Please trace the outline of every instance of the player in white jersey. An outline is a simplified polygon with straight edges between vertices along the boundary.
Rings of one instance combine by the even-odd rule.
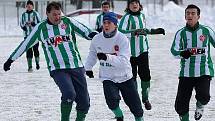
[[[107,105],[111,109],[118,121],[123,121],[123,114],[119,106],[119,103],[121,98],[119,93],[121,92],[123,98],[125,102],[128,106],[135,117],[135,121],[143,121],[143,110],[141,105],[141,101],[139,97],[138,92],[135,87],[135,85],[132,77],[132,73],[131,66],[129,61],[130,55],[130,49],[129,42],[126,36],[122,33],[117,30],[117,18],[115,13],[111,12],[104,14],[103,23],[103,31],[95,36],[92,41],[90,46],[89,53],[85,66],[87,76],[91,78],[94,77],[92,69],[96,63],[98,58],[100,64],[99,71],[99,78],[102,80],[103,84],[104,93]]]
[[[196,93],[195,97],[197,101],[196,102],[196,108],[194,117],[196,121],[202,117],[205,105],[209,102],[210,98],[210,83],[211,79],[214,75],[214,69],[212,60],[210,54],[210,45],[214,45],[212,46],[215,47],[215,35],[214,31],[210,28],[206,26],[199,24],[200,12],[200,8],[195,5],[190,4],[192,5],[188,5],[185,11],[186,26],[176,32],[175,38],[172,44],[171,51],[173,55],[181,60],[180,65],[181,63],[181,68],[179,76],[179,81],[177,94],[175,104],[175,110],[179,115],[181,121],[189,121],[189,105],[192,94],[193,89],[195,89]]]
[[[26,51],[31,47],[40,41],[41,41],[47,63],[48,69],[50,72],[51,77],[52,77],[59,88],[62,94],[61,99],[61,121],[69,121],[70,117],[70,113],[72,108],[73,102],[77,103],[76,107],[77,113],[76,121],[84,121],[89,109],[90,104],[89,100],[90,100],[88,92],[86,80],[85,76],[85,72],[77,46],[76,41],[76,37],[75,33],[76,33],[87,39],[92,39],[96,33],[91,31],[89,28],[77,21],[71,18],[66,17],[61,15],[61,5],[56,2],[52,2],[48,4],[46,9],[47,19],[43,21],[36,25],[30,34],[15,50],[4,64],[4,70],[6,71],[10,70],[11,64]]]
[[[34,6],[33,2],[30,0],[28,0],[26,4],[27,4],[26,7],[26,11],[24,12],[23,13],[20,20],[20,26],[22,29],[24,33],[24,39],[28,38],[27,37],[35,26],[41,21],[41,19],[37,11],[33,10]],[[33,55],[35,56],[36,68],[37,69],[41,68],[40,67],[39,62],[39,43],[38,43],[33,46],[33,47],[28,49],[26,53],[27,60],[28,66],[28,72],[32,72],[33,70],[32,65],[32,61]]]

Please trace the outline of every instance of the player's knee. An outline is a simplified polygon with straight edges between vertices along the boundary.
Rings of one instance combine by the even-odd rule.
[[[26,57],[29,58],[33,58],[33,54],[31,53],[27,53]]]
[[[117,108],[119,105],[119,101],[118,100],[114,100],[108,99],[110,100],[106,100],[107,106],[108,104],[109,109],[113,110]]]
[[[205,96],[198,97],[197,99],[202,105],[206,105],[210,100],[210,96],[209,95],[205,95]]]
[[[141,108],[137,108],[139,109],[136,109],[133,111],[132,112],[135,117],[142,117],[143,115],[143,109]]]
[[[62,98],[61,98],[63,102],[73,102],[74,101],[76,97],[76,93],[72,91],[67,91],[69,92],[65,92],[62,94]]]
[[[183,115],[187,113],[189,110],[189,106],[183,106],[183,103],[177,102],[175,102],[175,110],[179,115]]]
[[[34,56],[37,57],[39,57],[39,51],[35,51],[37,52],[34,52]]]
[[[139,74],[141,80],[144,81],[150,81],[151,80],[151,76],[149,75]]]
[[[88,113],[90,106],[90,100],[89,99],[86,101],[81,101],[77,102],[76,110],[78,110],[85,113],[86,115]]]

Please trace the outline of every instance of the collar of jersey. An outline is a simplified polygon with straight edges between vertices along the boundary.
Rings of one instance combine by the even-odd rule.
[[[111,37],[115,36],[116,32],[117,34],[117,29],[114,30],[114,31],[107,33],[106,34],[103,30],[103,36],[106,38],[113,38]]]
[[[186,28],[191,31],[194,31],[198,29],[199,27],[199,22],[198,22],[193,26],[195,27],[192,27],[187,24],[186,23]]]
[[[54,24],[50,22],[48,18],[47,19],[47,23],[50,25],[54,25]]]
[[[128,10],[128,13],[132,15],[140,15],[140,10],[136,12],[132,12],[131,10]]]
[[[26,10],[26,13],[32,13],[33,11],[34,10],[29,10],[31,11]]]

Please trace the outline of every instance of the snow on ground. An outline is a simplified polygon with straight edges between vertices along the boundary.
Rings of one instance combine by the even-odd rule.
[[[5,72],[2,70],[3,64],[15,48],[22,40],[22,33],[16,23],[16,18],[7,20],[7,31],[4,31],[2,23],[0,25],[0,42],[1,40],[0,49],[0,105],[0,121],[60,121],[60,92],[53,80],[49,75],[43,53],[41,47],[41,69],[32,73],[27,73],[27,66],[25,54],[13,63],[9,72]],[[177,77],[179,72],[179,60],[173,58],[169,51],[174,35],[173,33],[185,25],[184,16],[184,8],[177,6],[170,2],[166,6],[163,12],[156,15],[147,14],[147,26],[152,27],[164,27],[167,31],[167,35],[151,36],[149,37],[150,53],[150,64],[152,79],[152,83],[150,93],[150,98],[153,107],[151,111],[145,111],[144,115],[145,121],[179,121],[178,117],[174,109],[174,102],[176,94],[178,81]],[[94,68],[95,77],[94,79],[88,79],[87,77],[89,91],[91,100],[91,106],[86,121],[114,121],[112,112],[108,108],[105,102],[102,88],[102,84],[98,78],[98,65]],[[215,107],[214,109],[215,101],[215,83],[213,78],[211,85],[211,101],[206,107],[204,115],[201,121],[214,121],[215,117]],[[213,15],[215,9],[204,7],[202,13],[201,22],[210,26],[215,29],[214,23],[215,19]],[[88,52],[90,41],[88,41],[78,38],[78,43],[83,62],[85,62]],[[76,18],[85,24],[94,27],[95,20],[95,16],[84,15]],[[128,108],[122,100],[121,104],[125,117],[125,121],[133,121],[134,119]],[[195,108],[195,100],[194,95],[194,91],[193,94],[190,105],[190,113],[191,121],[194,121],[193,115]],[[75,109],[74,107],[71,116],[72,121],[74,121],[75,113]],[[213,56],[212,58],[215,63],[215,52],[213,48],[211,51]],[[17,37],[2,37],[6,35],[17,35]]]
[[[14,62],[9,72],[4,72],[1,68],[0,73],[0,83],[1,81],[0,90],[0,121],[59,121],[60,114],[60,110],[59,106],[60,102],[60,92],[52,79],[50,78],[43,55],[41,50],[41,69],[32,73],[27,73],[27,68],[25,55],[22,56]],[[151,49],[150,56],[150,65],[152,77],[152,84],[150,94],[150,98],[153,107],[151,111],[145,111],[144,116],[146,121],[177,121],[178,117],[174,110],[174,102],[176,94],[178,81],[177,77],[179,69],[179,60],[174,59],[171,55],[169,51],[173,37],[172,33],[164,36],[161,35],[157,36],[150,36],[150,45]],[[103,94],[102,84],[98,78],[97,65],[94,70],[95,74],[95,79],[87,79],[91,102],[91,106],[86,121],[113,121],[114,116],[110,110],[106,106]],[[2,68],[3,63],[8,57],[11,52],[18,44],[22,38],[20,37],[5,37],[1,39],[2,43],[0,46],[1,52],[0,67]],[[214,121],[215,116],[214,115],[215,111],[214,107],[215,103],[215,96],[214,92],[215,90],[214,79],[211,84],[211,101],[206,108],[202,121]],[[83,61],[84,63],[86,58],[90,42],[80,38],[78,43]],[[125,117],[125,121],[132,121],[135,120],[122,100],[121,104]],[[195,108],[195,104],[194,95],[193,95],[190,108],[191,121],[194,121],[193,116]],[[74,107],[71,117],[74,121],[75,114]],[[214,51],[213,49],[213,58],[215,61]]]

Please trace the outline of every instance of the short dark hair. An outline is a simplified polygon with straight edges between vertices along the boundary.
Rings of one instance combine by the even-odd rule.
[[[28,0],[26,4],[26,5],[30,5],[34,6],[34,5],[33,1],[29,0]]]
[[[107,5],[110,7],[110,2],[106,1],[104,1],[103,3],[102,1],[102,6]]]
[[[61,10],[61,4],[57,2],[52,2],[48,4],[46,10],[46,12],[51,13],[49,12],[53,9],[57,10]]]
[[[143,7],[140,2],[139,0],[128,0],[127,3],[127,8],[125,9],[125,13],[126,12],[130,11],[129,6],[129,4],[133,2],[137,2],[139,4],[140,8],[139,12],[140,11],[144,8]]]
[[[200,15],[200,8],[197,6],[193,4],[190,4],[190,6],[189,4],[185,10],[185,12],[186,14],[186,10],[189,9],[197,9],[197,15]]]

